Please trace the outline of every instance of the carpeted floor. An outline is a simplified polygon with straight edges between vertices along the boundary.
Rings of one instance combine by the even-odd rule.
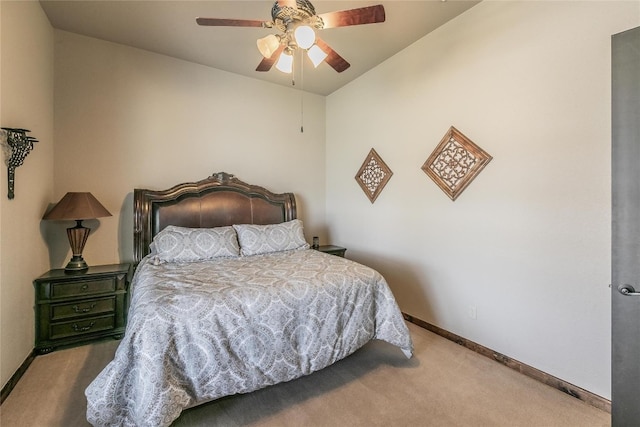
[[[417,326],[409,324],[415,347],[415,356],[408,361],[399,349],[382,342],[372,342],[348,358],[309,376],[247,394],[228,397],[185,411],[173,425],[180,426],[450,426],[569,427],[610,426],[610,415],[563,393],[533,380]],[[86,426],[84,389],[113,356],[118,342],[102,342],[37,357],[0,409],[0,426],[5,427]]]

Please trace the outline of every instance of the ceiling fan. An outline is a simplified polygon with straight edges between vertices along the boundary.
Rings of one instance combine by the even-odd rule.
[[[196,18],[197,25],[206,26],[222,26],[276,28],[282,33],[272,34],[257,40],[258,49],[264,58],[259,64],[255,71],[267,72],[275,63],[278,70],[291,74],[293,66],[293,52],[299,48],[305,50],[309,58],[316,68],[323,60],[338,72],[342,72],[349,68],[350,64],[320,38],[316,34],[315,30],[383,22],[385,21],[385,11],[383,5],[378,5],[320,14],[316,14],[314,6],[307,0],[279,0],[274,3],[271,11],[272,21],[237,19],[206,18],[200,17]]]

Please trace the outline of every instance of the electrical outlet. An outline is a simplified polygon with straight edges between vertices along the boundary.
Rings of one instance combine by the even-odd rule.
[[[477,310],[476,306],[469,306],[468,309],[468,316],[472,319],[477,319]]]

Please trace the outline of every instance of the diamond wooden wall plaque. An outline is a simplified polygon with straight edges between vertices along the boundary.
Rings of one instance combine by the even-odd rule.
[[[355,177],[356,180],[366,195],[373,204],[376,199],[391,177],[394,174],[379,156],[376,151],[372,148]]]
[[[455,128],[452,125],[439,144],[426,161],[421,169],[454,201],[492,159],[492,157]]]

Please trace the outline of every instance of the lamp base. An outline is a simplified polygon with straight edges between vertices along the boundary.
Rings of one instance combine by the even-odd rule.
[[[82,220],[76,220],[76,227],[67,228],[67,234],[72,252],[72,257],[65,269],[66,272],[80,272],[88,269],[88,264],[83,260],[82,254],[84,247],[90,232],[90,229],[82,226]]]
[[[89,268],[82,256],[73,256],[65,268],[66,273],[67,272],[78,272],[86,270]]]

